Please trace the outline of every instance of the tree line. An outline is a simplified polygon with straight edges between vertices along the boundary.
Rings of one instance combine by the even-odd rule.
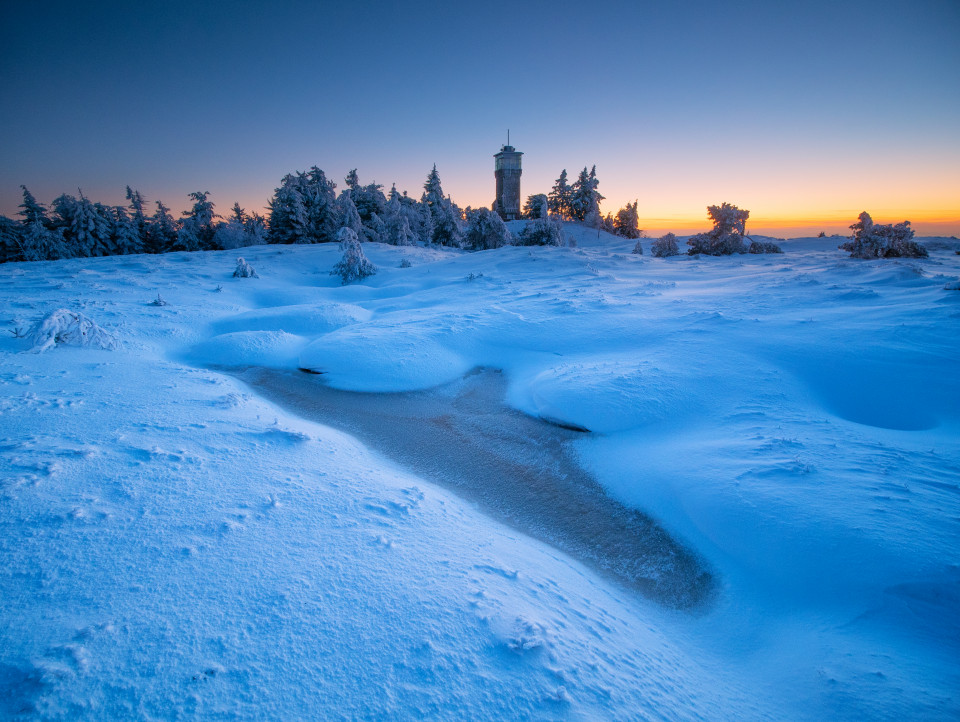
[[[361,184],[356,169],[349,171],[341,192],[318,166],[285,175],[269,201],[267,216],[247,212],[236,202],[226,217],[219,215],[206,190],[187,194],[192,206],[177,220],[159,199],[150,205],[139,191],[126,186],[126,205],[113,206],[89,200],[80,190],[77,196],[62,193],[47,208],[25,186],[21,186],[23,197],[16,220],[0,215],[0,261],[31,261],[144,253],[157,254],[178,251],[223,250],[266,243],[293,244],[334,242],[341,227],[353,230],[360,242],[377,242],[398,245],[434,244],[470,248],[488,248],[514,242],[557,244],[562,237],[559,221],[577,221],[632,239],[640,236],[636,203],[628,204],[615,215],[601,216],[596,168],[584,168],[575,182],[568,184],[565,169],[549,194],[530,195],[524,208],[526,218],[540,221],[513,238],[488,208],[460,208],[443,189],[435,164],[428,174],[419,200],[393,187],[386,194],[379,183]]]

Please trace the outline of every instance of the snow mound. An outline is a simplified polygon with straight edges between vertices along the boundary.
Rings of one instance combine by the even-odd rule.
[[[216,333],[228,333],[248,331],[279,331],[306,336],[315,336],[328,333],[342,327],[367,321],[371,318],[372,312],[355,305],[336,303],[305,305],[288,305],[251,311],[217,321],[213,325]]]
[[[245,366],[290,367],[296,365],[298,353],[303,347],[306,341],[303,337],[281,331],[240,331],[216,336],[193,347],[187,355],[187,360],[191,363],[204,366]]]
[[[689,380],[677,373],[666,370],[650,362],[640,362],[622,359],[591,359],[575,363],[566,363],[543,371],[532,379],[527,389],[534,414],[548,421],[601,433],[610,433],[659,422],[671,417],[690,394],[685,385]]]
[[[82,313],[60,308],[52,312],[38,322],[27,335],[32,351],[39,353],[61,344],[107,349],[115,349],[119,344],[117,337],[112,333],[103,329]]]
[[[471,369],[472,363],[443,346],[425,331],[405,329],[399,333],[393,328],[379,328],[362,325],[343,328],[317,339],[300,353],[299,367],[326,374],[329,386],[344,390],[372,392],[393,392],[426,389],[457,379]]]

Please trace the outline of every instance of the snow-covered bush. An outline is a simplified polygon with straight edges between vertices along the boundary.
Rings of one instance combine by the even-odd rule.
[[[466,230],[462,240],[463,247],[474,250],[496,249],[513,243],[513,238],[500,216],[486,208],[480,208],[469,213]]]
[[[944,285],[944,290],[960,290],[960,280],[952,282],[949,282]]]
[[[258,278],[257,274],[252,266],[246,262],[244,258],[240,257],[237,260],[236,268],[233,274],[233,277],[244,278]]]
[[[552,215],[545,218],[539,218],[527,224],[525,228],[521,231],[517,239],[517,245],[529,246],[536,245],[563,246],[564,238],[562,224],[558,216]]]
[[[753,254],[773,254],[784,253],[777,243],[752,240],[748,249],[748,253]]]
[[[635,245],[631,252],[638,255],[643,255],[643,251],[641,243],[638,239]]]
[[[850,252],[851,257],[864,259],[877,258],[906,257],[920,258],[928,256],[927,249],[913,240],[914,234],[909,221],[896,224],[874,224],[868,212],[861,212],[858,221],[850,226],[853,233],[850,240],[840,245],[839,248]]]
[[[680,254],[675,234],[671,233],[667,233],[654,241],[651,245],[651,254],[655,257],[666,257],[675,256]]]
[[[339,248],[343,255],[341,259],[332,269],[331,274],[340,276],[342,283],[345,284],[363,279],[376,273],[378,268],[366,258],[356,234],[350,227],[344,227],[338,232]]]
[[[692,248],[687,252],[691,255],[700,254],[716,256],[747,253],[747,247],[744,242],[745,224],[750,212],[725,202],[718,206],[708,206],[708,216],[714,221],[714,227],[712,231],[691,236],[686,243]]]
[[[686,243],[691,247],[688,252],[689,255],[701,254],[715,256],[729,255],[746,253],[748,247],[744,244],[743,237],[738,234],[715,235],[713,232],[691,236]]]
[[[119,342],[114,334],[102,328],[84,314],[60,308],[47,315],[34,326],[27,335],[32,351],[41,352],[60,344],[65,344],[106,349],[115,349]]]

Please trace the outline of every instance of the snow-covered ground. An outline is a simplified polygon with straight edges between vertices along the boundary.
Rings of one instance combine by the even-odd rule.
[[[379,274],[347,287],[328,274],[339,256],[335,245],[242,249],[260,278],[232,279],[236,251],[0,265],[0,718],[116,718],[759,719],[957,718],[960,705],[960,292],[943,288],[960,277],[960,258],[946,242],[926,260],[852,261],[832,238],[787,240],[783,255],[657,259],[629,254],[634,242],[569,227],[577,248],[505,248],[481,253],[366,245]],[[678,610],[625,588],[576,559],[495,519],[427,473],[419,477],[377,448],[262,399],[223,366],[314,369],[333,388],[369,392],[425,390],[458,379],[475,367],[500,368],[507,381],[506,404],[532,415],[591,430],[570,444],[578,460],[616,500],[649,514],[709,567],[717,589],[706,605]],[[61,345],[38,354],[16,334],[59,307],[83,314],[119,339],[113,350]]]

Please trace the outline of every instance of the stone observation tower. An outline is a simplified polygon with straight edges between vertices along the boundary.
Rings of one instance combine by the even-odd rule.
[[[496,196],[492,209],[499,214],[503,220],[518,220],[521,216],[521,195],[520,191],[521,161],[522,152],[518,152],[509,143],[509,130],[508,133],[508,144],[501,147],[500,152],[494,155],[495,161]]]

